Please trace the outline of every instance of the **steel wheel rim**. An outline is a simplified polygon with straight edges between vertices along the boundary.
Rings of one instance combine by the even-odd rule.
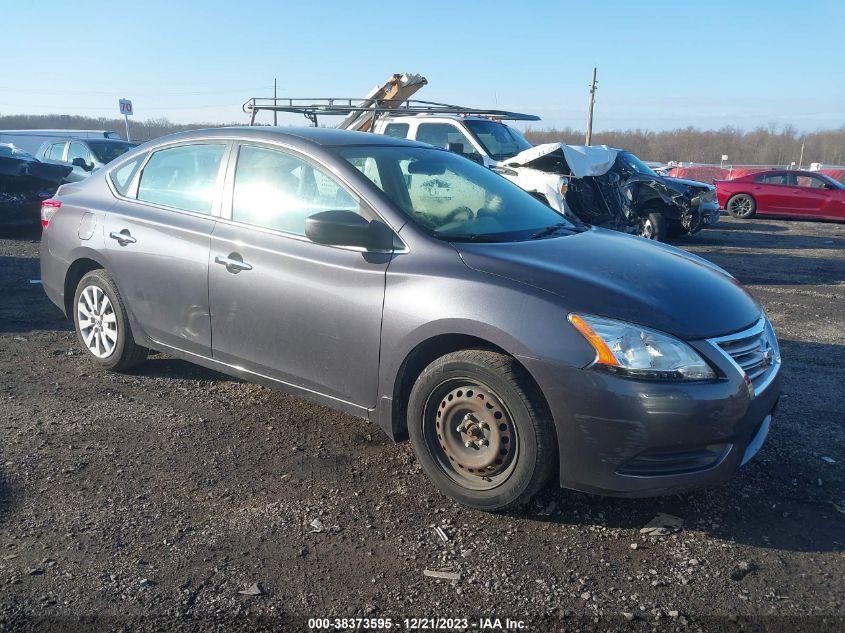
[[[518,459],[520,447],[518,433],[511,414],[501,397],[486,385],[468,378],[446,380],[433,390],[426,403],[423,420],[425,441],[430,452],[444,473],[461,486],[476,491],[490,490],[499,486],[511,476]]]
[[[101,287],[93,285],[89,285],[84,288],[80,294],[77,304],[77,321],[80,334],[87,349],[97,358],[107,358],[113,353],[116,347],[118,338],[118,330],[117,321],[113,306],[108,296]]]

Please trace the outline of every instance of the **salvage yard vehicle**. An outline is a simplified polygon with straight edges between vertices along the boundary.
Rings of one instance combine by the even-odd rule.
[[[716,180],[715,184],[720,204],[733,216],[739,218],[752,218],[758,213],[769,215],[789,216],[804,219],[817,219],[845,221],[845,185],[822,173],[792,170],[770,170],[755,173],[731,180]]]
[[[42,143],[35,155],[40,161],[57,164],[67,164],[72,167],[72,171],[68,178],[69,181],[77,181],[88,177],[93,171],[102,167],[138,144],[111,138],[87,139],[70,137],[72,138],[54,138]]]
[[[16,147],[34,155],[42,144],[46,141],[59,138],[102,139],[113,139],[120,140],[120,136],[117,132],[104,130],[44,129],[14,129],[10,130],[0,130],[0,143],[14,144]]]
[[[709,184],[660,176],[629,152],[604,146],[573,146],[561,143],[550,143],[534,146],[517,130],[502,121],[538,121],[536,115],[497,110],[489,110],[407,99],[400,103],[392,94],[377,101],[371,95],[363,99],[332,98],[328,99],[252,98],[243,105],[254,123],[255,115],[262,110],[303,114],[316,125],[318,115],[346,115],[338,128],[366,131],[419,141],[455,152],[496,172],[571,219],[660,241],[670,235],[693,234],[718,221],[719,208],[714,187]]]
[[[182,132],[142,145],[82,182],[65,185],[42,208],[41,276],[46,295],[74,322],[77,339],[92,361],[106,370],[124,371],[143,363],[150,348],[238,377],[278,388],[370,420],[396,440],[409,437],[422,468],[441,491],[467,506],[494,511],[525,504],[555,472],[562,486],[597,493],[634,496],[662,494],[726,481],[758,451],[766,438],[779,392],[780,353],[773,328],[756,301],[724,270],[683,250],[570,221],[492,171],[443,149],[388,136],[321,128],[238,128]]]
[[[52,196],[60,185],[65,182],[70,172],[70,167],[42,163],[31,155],[9,144],[0,144],[0,227],[6,228],[33,227],[38,225],[40,216],[39,212],[42,201]]]

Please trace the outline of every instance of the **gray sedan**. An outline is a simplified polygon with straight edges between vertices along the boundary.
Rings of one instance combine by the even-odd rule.
[[[623,234],[572,223],[488,169],[446,151],[384,136],[326,129],[233,128],[180,133],[138,147],[83,182],[65,186],[42,206],[41,280],[49,297],[73,320],[79,342],[94,363],[107,370],[124,371],[141,364],[151,348],[235,376],[282,389],[372,421],[396,440],[409,437],[421,466],[440,490],[462,503],[491,511],[524,504],[555,474],[563,486],[602,494],[649,495],[723,482],[756,453],[766,437],[778,396],[780,356],[775,334],[757,302],[724,270],[681,250]]]

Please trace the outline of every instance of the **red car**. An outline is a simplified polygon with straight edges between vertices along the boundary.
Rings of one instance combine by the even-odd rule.
[[[733,180],[718,180],[714,181],[720,206],[736,218],[751,218],[757,213],[805,218],[845,221],[845,186],[826,175],[814,172],[787,170],[773,170],[750,174]]]

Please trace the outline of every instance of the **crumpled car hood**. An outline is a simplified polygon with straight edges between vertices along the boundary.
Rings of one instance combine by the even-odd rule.
[[[594,176],[599,176],[607,173],[614,164],[618,151],[605,145],[599,146],[576,146],[559,143],[547,143],[530,148],[501,163],[506,166],[529,166],[543,157],[555,152],[562,152],[572,175],[577,177]]]
[[[675,184],[679,185],[678,190],[682,190],[686,188],[691,188],[703,190],[707,190],[714,189],[715,187],[704,182],[665,176],[661,176],[662,181],[669,185]]]
[[[567,310],[615,318],[660,330],[688,340],[713,337],[742,330],[760,318],[761,307],[733,277],[715,265],[680,249],[612,231],[594,229],[562,237],[512,243],[460,243],[454,244],[468,268],[531,285],[561,297]],[[567,315],[561,314],[561,328]]]

